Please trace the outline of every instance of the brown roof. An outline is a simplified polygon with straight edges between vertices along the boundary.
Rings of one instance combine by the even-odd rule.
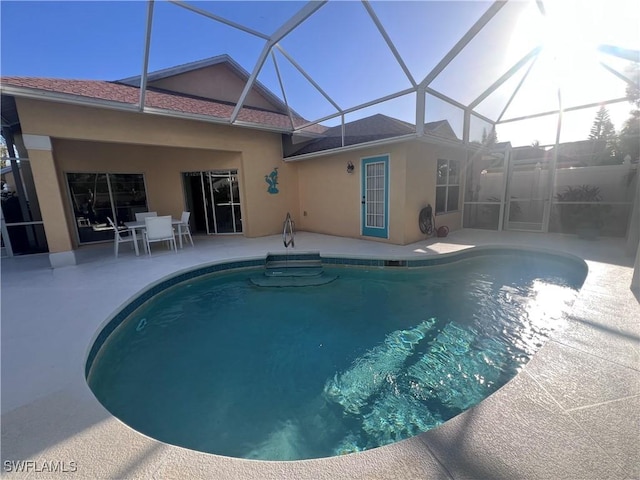
[[[345,124],[344,144],[345,146],[358,144],[381,139],[390,138],[415,133],[415,126],[382,114],[376,114],[371,116],[356,120]],[[292,154],[292,156],[338,148],[342,146],[342,126],[338,125],[330,128],[325,131],[323,137],[306,144]]]
[[[417,133],[415,125],[383,114],[376,114],[344,124],[344,146],[354,145],[368,142]],[[301,155],[342,147],[342,127],[339,125],[326,130],[322,138],[316,140],[306,144],[289,156]],[[425,132],[431,133],[456,139],[455,134],[446,120],[425,123]]]
[[[77,80],[25,77],[1,77],[0,82],[3,87],[9,86],[83,97],[89,100],[93,99],[130,104],[135,104],[139,101],[140,91],[138,87],[113,82],[90,80]],[[229,119],[235,106],[232,104],[180,94],[173,92],[148,89],[145,96],[145,106],[155,108],[190,114],[209,116],[222,119]],[[249,107],[242,107],[237,118],[239,121],[253,123],[287,131],[291,131],[291,123],[288,116],[280,113]],[[321,133],[326,128],[319,125],[308,127],[309,130]],[[304,119],[294,117],[294,123],[298,124],[303,123]]]

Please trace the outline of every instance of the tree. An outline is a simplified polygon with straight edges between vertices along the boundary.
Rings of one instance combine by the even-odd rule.
[[[626,96],[629,102],[633,104],[638,108],[640,108],[640,64],[636,63],[632,63],[625,69],[625,73],[628,78],[632,81],[632,84],[627,84],[626,89]]]
[[[588,138],[595,142],[602,142],[603,146],[603,150],[594,154],[593,164],[597,165],[621,163],[620,159],[616,157],[617,138],[614,126],[610,118],[608,110],[602,105],[597,113],[590,131]]]
[[[7,164],[7,160],[6,160],[9,156],[9,154],[7,146],[3,136],[2,138],[0,135],[0,168],[4,168]]]
[[[637,108],[630,111],[630,116],[625,122],[618,138],[619,152],[619,156],[623,161],[628,155],[632,163],[638,163],[640,160],[640,64],[634,63],[628,66],[625,70],[626,75],[632,82],[632,84],[627,84],[626,91],[627,100]]]
[[[483,128],[483,130],[481,140],[481,144],[488,148],[489,149],[493,147],[498,142],[497,135],[495,128],[492,128],[490,132],[488,134],[486,128]]]
[[[591,140],[602,140],[609,141],[615,137],[615,128],[610,118],[608,110],[603,106],[601,106],[597,113],[590,131],[589,138]]]

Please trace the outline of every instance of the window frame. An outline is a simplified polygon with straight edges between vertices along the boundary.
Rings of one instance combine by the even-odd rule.
[[[460,164],[461,164],[460,160],[455,160],[442,158],[438,158],[436,164],[436,180],[435,215],[442,215],[460,211],[460,189],[461,185],[460,181],[461,175]],[[450,187],[458,188],[458,196],[455,209],[449,209],[449,191]],[[446,162],[446,177],[444,183],[438,183],[439,178],[438,173],[441,167],[441,162]],[[457,183],[450,183],[450,164],[455,164],[457,171]],[[444,210],[438,210],[438,192],[444,190]]]

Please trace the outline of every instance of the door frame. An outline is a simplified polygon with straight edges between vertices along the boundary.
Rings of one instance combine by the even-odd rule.
[[[193,198],[189,199],[185,182],[185,178],[189,175],[198,174],[204,213],[204,222],[207,235],[242,235],[244,232],[244,226],[242,223],[242,196],[240,190],[240,183],[237,169],[231,168],[229,169],[218,169],[186,171],[181,172],[183,184],[183,190],[185,198],[185,204],[188,205],[197,199]],[[230,185],[231,193],[231,199],[230,203],[233,226],[233,232],[218,232],[218,227],[216,214],[215,201],[212,182],[214,177],[221,178],[227,178],[231,181],[232,176],[235,176],[238,183],[238,198],[233,197],[233,189]],[[235,206],[240,207],[240,219],[235,219]],[[191,221],[194,220],[193,214]]]
[[[390,154],[383,154],[370,157],[364,157],[360,159],[361,167],[360,195],[361,201],[361,235],[364,236],[389,239],[389,166]],[[384,198],[383,203],[383,227],[367,226],[367,165],[379,163],[384,164],[384,177],[383,186],[384,190],[383,194]]]
[[[536,197],[512,198],[513,188],[513,178],[514,170],[519,163],[525,163],[526,160],[521,161],[515,160],[511,154],[507,164],[506,177],[506,188],[504,198],[504,214],[503,221],[504,229],[510,231],[543,232],[547,232],[550,216],[550,205],[549,192],[553,190],[552,165],[548,163],[545,165],[540,164],[540,167],[534,166],[534,171],[538,170],[538,177],[535,182],[538,187],[543,187],[547,189],[544,195],[539,198]],[[539,222],[511,222],[509,220],[512,203],[522,202],[530,201],[542,202],[542,214]],[[537,228],[525,228],[526,224],[540,226]],[[523,225],[518,227],[518,223]]]

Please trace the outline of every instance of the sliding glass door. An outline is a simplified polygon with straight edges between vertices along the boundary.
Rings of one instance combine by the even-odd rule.
[[[100,241],[113,240],[113,230],[110,226],[107,217],[111,218],[117,225],[121,225],[125,222],[135,220],[135,213],[147,211],[146,189],[143,174],[73,173],[68,173],[67,177],[70,199],[75,219],[79,242],[84,243]]]
[[[183,181],[187,205],[192,213],[193,224],[195,231],[211,234],[228,234],[241,233],[243,230],[242,226],[241,209],[237,170],[215,170],[202,172],[183,172]]]

